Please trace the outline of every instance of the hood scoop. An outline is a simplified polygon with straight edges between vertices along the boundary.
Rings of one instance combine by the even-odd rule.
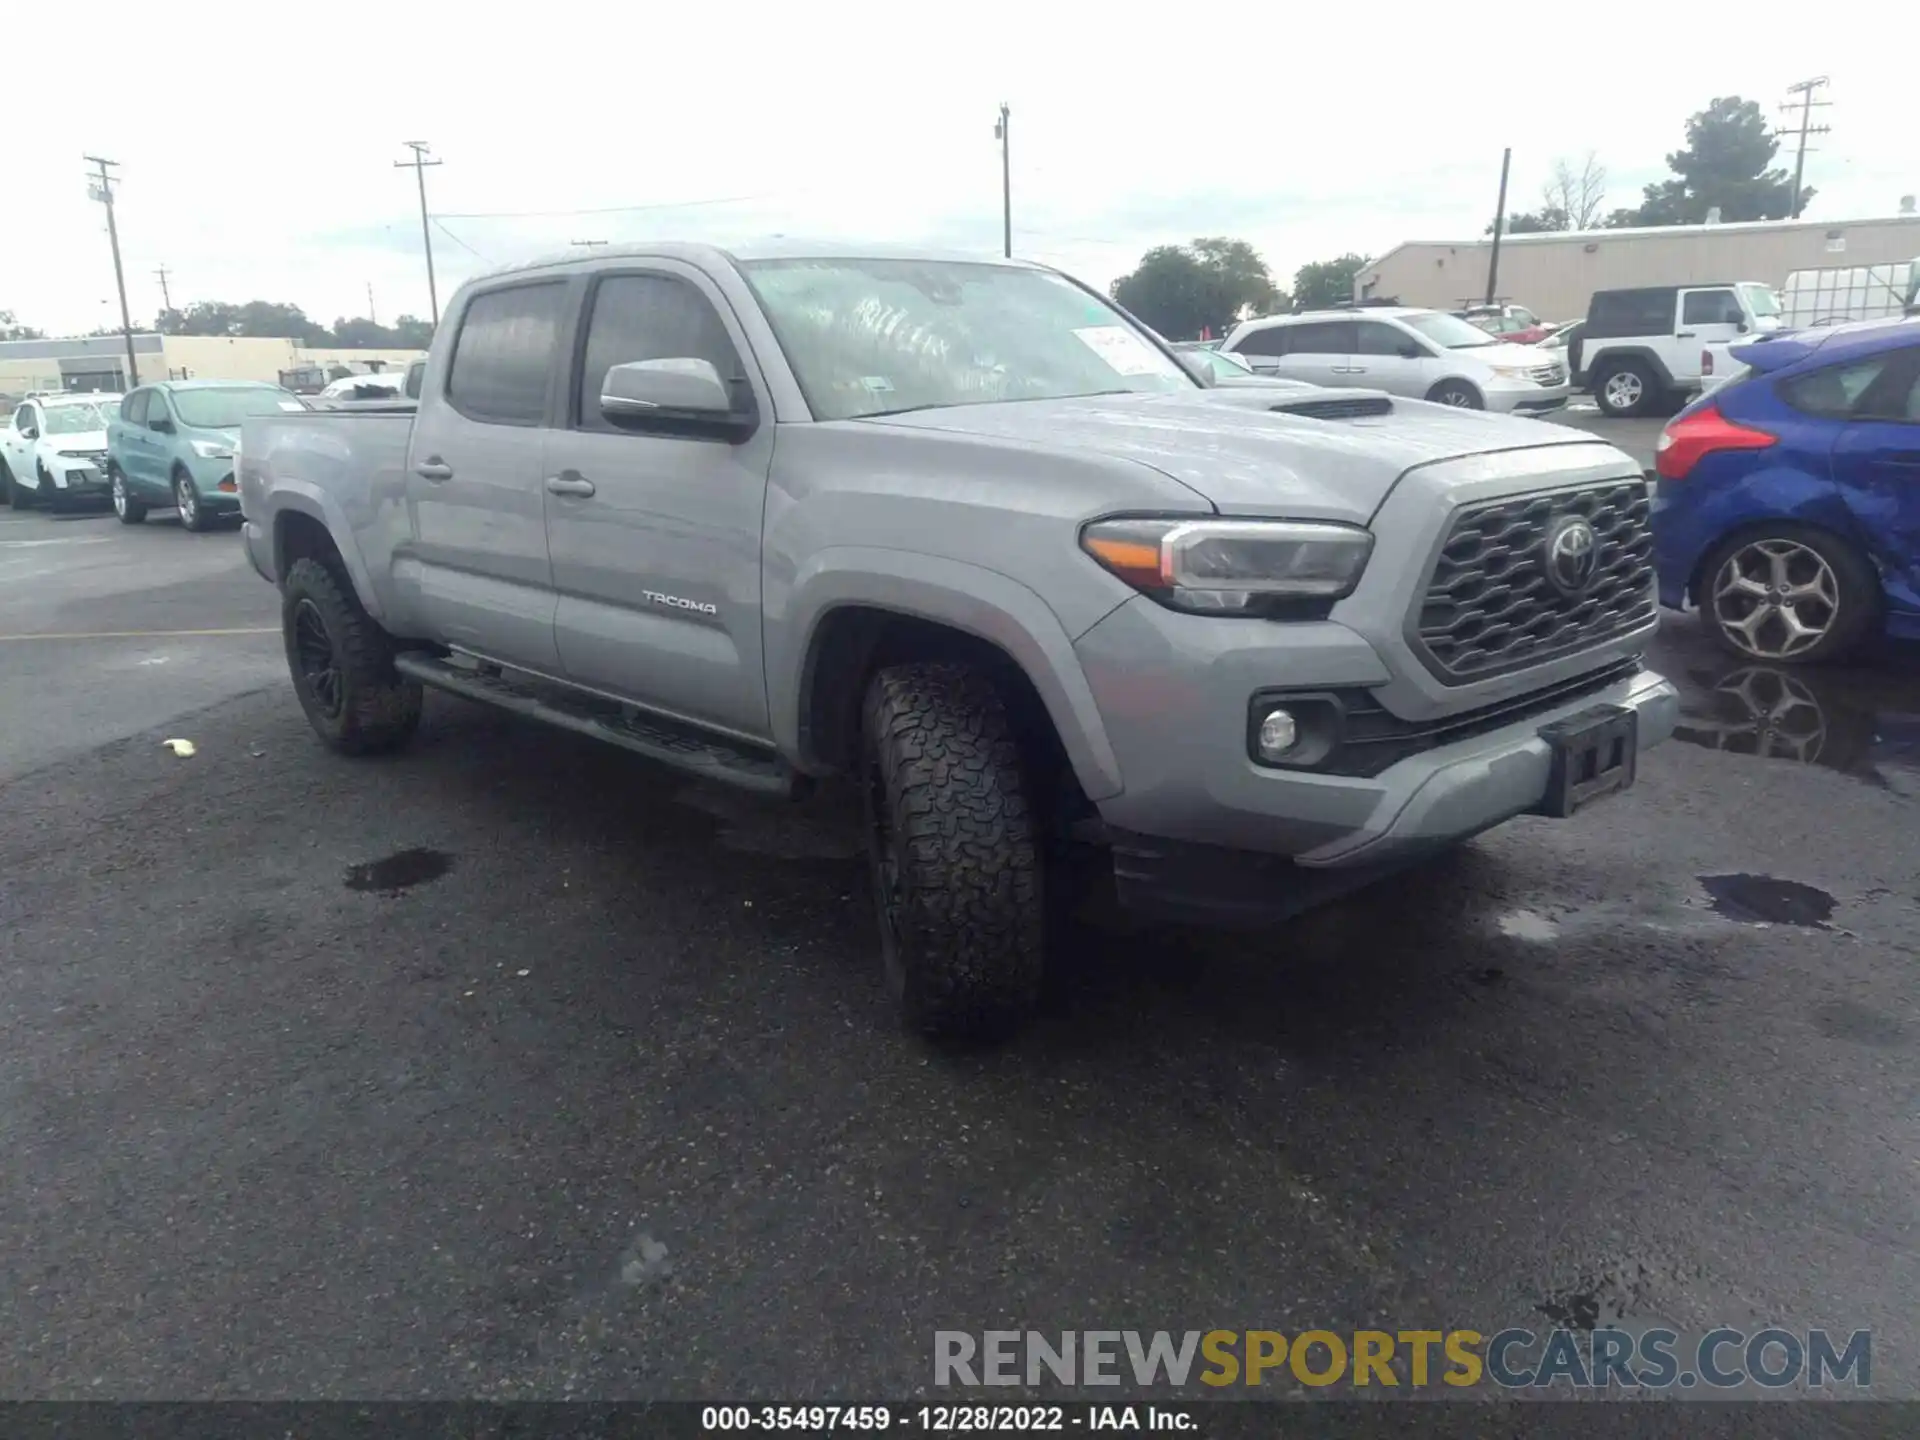
[[[1391,398],[1382,394],[1303,399],[1284,402],[1268,407],[1274,412],[1325,420],[1340,420],[1384,416],[1394,412]]]

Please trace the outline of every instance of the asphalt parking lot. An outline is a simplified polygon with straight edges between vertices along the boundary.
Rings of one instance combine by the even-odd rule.
[[[1920,1160],[1920,850],[1920,672],[1903,656],[1872,670],[1784,674],[1731,664],[1676,618],[1653,657],[1688,693],[1681,740],[1646,754],[1636,789],[1568,824],[1518,820],[1434,867],[1269,935],[1234,938],[1097,925],[1052,1015],[1004,1051],[939,1053],[898,1032],[881,993],[857,835],[834,800],[787,811],[681,780],[621,754],[436,696],[410,753],[355,765],[320,750],[285,684],[274,599],[227,536],[0,512],[0,1268],[0,1394],[12,1397],[899,1397],[928,1391],[935,1329],[1444,1328],[1593,1323],[1872,1328],[1876,1393],[1919,1395],[1915,1179]],[[1576,416],[1648,460],[1658,421],[1631,428]]]

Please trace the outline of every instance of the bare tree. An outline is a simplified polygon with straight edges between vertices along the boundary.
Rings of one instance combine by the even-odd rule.
[[[1566,216],[1564,228],[1577,231],[1593,228],[1600,222],[1606,194],[1607,171],[1590,150],[1577,171],[1565,159],[1555,160],[1551,179],[1543,188],[1543,200],[1547,210]]]

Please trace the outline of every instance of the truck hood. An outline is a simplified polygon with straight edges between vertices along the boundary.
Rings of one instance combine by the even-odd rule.
[[[1152,467],[1198,493],[1222,513],[1366,523],[1405,471],[1419,464],[1496,451],[1581,444],[1610,448],[1589,434],[1551,424],[1388,397],[1378,392],[1304,386],[1300,391],[1234,387],[1177,394],[1132,394],[946,407],[852,422],[961,434],[1045,450],[1091,452]],[[1275,410],[1304,404],[1332,408],[1346,401],[1387,411],[1357,418],[1315,418]]]

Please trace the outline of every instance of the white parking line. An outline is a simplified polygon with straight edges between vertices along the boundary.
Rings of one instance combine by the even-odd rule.
[[[0,540],[0,548],[25,548],[60,545],[110,543],[112,536],[74,536],[66,537],[20,540]]]
[[[68,641],[143,638],[163,638],[268,635],[281,633],[279,627],[246,627],[242,628],[199,629],[148,631],[82,632],[0,634],[0,643],[31,641]]]

